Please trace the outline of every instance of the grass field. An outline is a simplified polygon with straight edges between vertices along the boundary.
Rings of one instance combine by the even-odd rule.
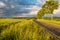
[[[56,19],[58,18],[52,20],[50,19],[38,19],[39,21],[44,22],[45,22],[53,24],[60,25],[60,19]]]
[[[45,18],[40,21],[45,22],[46,22],[54,24],[60,25],[60,17],[54,17],[51,21],[51,18]]]
[[[41,27],[37,27],[39,26],[31,20],[33,19],[28,20],[26,19],[0,19],[0,40],[53,40],[53,36],[51,35],[46,31],[42,28]]]
[[[53,17],[53,20],[60,21],[60,17]],[[43,19],[50,20],[51,20],[51,18],[45,18]]]

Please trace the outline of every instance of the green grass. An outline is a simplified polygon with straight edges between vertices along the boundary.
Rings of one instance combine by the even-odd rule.
[[[32,21],[32,19],[28,20],[24,19],[10,19],[12,20],[8,19],[6,20],[4,19],[0,19],[2,21],[0,23],[2,26],[0,26],[0,31],[1,29],[0,36],[0,40],[53,40],[53,36],[51,35],[46,31],[42,28],[37,25],[37,24]],[[14,23],[10,25],[8,24],[5,26],[3,26],[2,22],[5,24],[8,23],[12,23],[12,22]],[[19,23],[13,24],[16,22],[18,22]],[[22,21],[20,22],[17,21]],[[6,21],[7,21],[7,22],[6,23]],[[7,26],[7,27],[6,28],[6,26]]]
[[[58,21],[60,21],[60,17],[54,17],[53,20]],[[51,18],[45,18],[43,19],[50,20],[51,20]]]
[[[45,19],[38,19],[39,21],[44,22],[50,23],[53,24],[60,25],[60,21],[56,21],[59,19],[55,20],[51,20]]]

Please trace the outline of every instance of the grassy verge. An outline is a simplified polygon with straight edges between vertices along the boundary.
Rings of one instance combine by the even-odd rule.
[[[60,25],[60,21],[52,20],[40,19],[38,19],[39,21],[43,22],[52,23],[50,24]]]

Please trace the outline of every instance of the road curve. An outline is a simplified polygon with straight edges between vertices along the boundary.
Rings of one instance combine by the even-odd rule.
[[[32,20],[39,25],[40,26],[41,26],[47,31],[51,34],[53,35],[60,40],[59,36],[60,38],[60,26],[51,24],[45,22],[41,22],[37,20]]]

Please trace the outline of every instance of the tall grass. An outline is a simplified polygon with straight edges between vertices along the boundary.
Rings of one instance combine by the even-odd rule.
[[[51,38],[52,36],[42,28],[41,27],[37,27],[39,26],[31,20],[25,20],[20,22],[16,24],[14,24],[9,26],[3,30],[2,31],[0,34],[0,40],[53,40],[53,38]],[[17,21],[17,20],[16,19],[16,21]],[[4,27],[3,26],[3,28],[4,28]]]
[[[50,20],[42,19],[38,19],[38,21],[45,22],[53,24],[60,25],[60,21],[56,21],[59,19],[55,20]]]

